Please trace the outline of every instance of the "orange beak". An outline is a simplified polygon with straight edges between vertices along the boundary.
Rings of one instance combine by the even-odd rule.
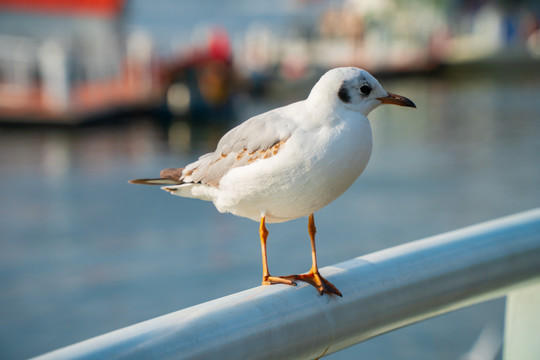
[[[405,97],[395,94],[388,92],[388,96],[384,97],[377,98],[377,100],[381,101],[382,104],[391,104],[408,107],[416,108],[416,105],[409,99]]]

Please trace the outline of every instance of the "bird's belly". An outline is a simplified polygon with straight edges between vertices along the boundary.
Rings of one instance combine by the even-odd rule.
[[[328,141],[313,141],[309,144],[292,144],[286,148],[277,156],[254,163],[248,167],[235,169],[220,185],[220,196],[215,204],[219,211],[228,212],[258,221],[263,213],[267,222],[282,222],[309,215],[327,205],[338,197],[350,187],[365,168],[370,158],[372,145],[370,128],[369,124],[357,134],[353,133],[348,136],[340,136],[338,142],[330,138]]]

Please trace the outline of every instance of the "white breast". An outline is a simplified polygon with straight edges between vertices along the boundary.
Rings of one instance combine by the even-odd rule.
[[[219,212],[228,212],[257,221],[265,213],[267,222],[281,222],[305,216],[317,211],[337,198],[351,186],[367,165],[371,154],[372,144],[371,130],[368,119],[361,115],[350,121],[342,122],[332,127],[322,127],[310,130],[297,130],[274,157],[257,161],[249,165],[233,169],[221,179],[219,193],[214,202]]]

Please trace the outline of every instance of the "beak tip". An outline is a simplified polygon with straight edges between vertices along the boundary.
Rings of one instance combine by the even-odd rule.
[[[403,96],[395,94],[388,92],[388,96],[379,98],[377,99],[383,104],[392,104],[400,106],[415,108],[417,108],[417,107],[414,102],[407,98]]]

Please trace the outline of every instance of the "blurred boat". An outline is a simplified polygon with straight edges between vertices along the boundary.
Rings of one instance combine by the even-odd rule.
[[[184,115],[195,109],[205,109],[228,103],[231,94],[232,63],[226,33],[216,36],[195,50],[165,59],[156,56],[151,38],[140,30],[125,36],[124,22],[126,5],[124,0],[50,0],[46,1],[22,0],[0,0],[0,121],[16,123],[61,124],[77,124],[100,120],[109,120],[118,115],[152,111],[173,105],[172,113],[177,114],[185,97],[178,100],[180,79],[188,78],[187,85],[188,106],[182,110]]]

